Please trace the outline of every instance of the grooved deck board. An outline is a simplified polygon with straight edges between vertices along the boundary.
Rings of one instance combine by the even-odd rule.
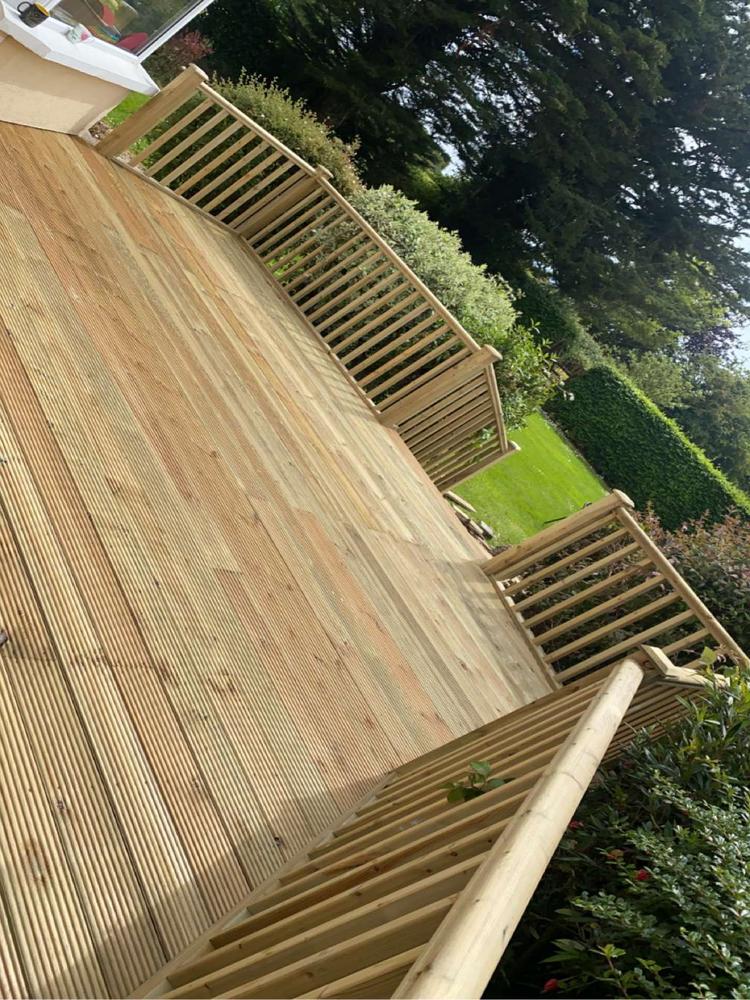
[[[2,856],[0,926],[4,944],[0,989],[5,996],[123,996],[228,910],[389,770],[550,690],[479,565],[485,551],[469,537],[395,432],[383,428],[314,334],[287,303],[241,241],[68,137],[0,123],[0,624],[12,638],[0,654],[0,776]]]

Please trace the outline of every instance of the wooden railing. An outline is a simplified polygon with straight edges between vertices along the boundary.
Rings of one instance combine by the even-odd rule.
[[[510,453],[493,366],[500,355],[490,347],[480,347],[449,311],[330,182],[328,170],[310,165],[209,86],[205,74],[193,65],[99,143],[97,149],[242,236],[356,384],[384,423],[398,429],[433,479],[443,490]]]
[[[629,498],[617,491],[488,560],[483,569],[495,582],[501,598],[514,615],[534,656],[563,683],[630,653],[643,643],[657,644],[676,666],[696,667],[704,647],[712,648],[735,662],[749,664],[747,656],[636,521]]]
[[[379,787],[285,869],[136,993],[143,997],[480,997],[543,873],[602,758],[622,748],[640,724],[665,723],[685,710],[681,694],[700,692],[688,671],[686,690],[670,682],[643,651],[638,656],[600,670],[440,748],[391,773]],[[506,784],[470,800],[448,803],[444,783],[462,779],[472,761],[487,761]]]

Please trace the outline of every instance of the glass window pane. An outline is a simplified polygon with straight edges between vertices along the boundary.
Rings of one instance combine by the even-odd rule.
[[[138,55],[170,26],[197,5],[197,0],[187,3],[183,0],[63,0],[50,12],[59,19],[72,25],[80,22],[96,37]]]

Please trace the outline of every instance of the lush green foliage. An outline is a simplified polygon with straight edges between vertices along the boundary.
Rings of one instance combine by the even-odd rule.
[[[692,387],[690,379],[684,365],[671,355],[661,352],[642,352],[630,351],[625,355],[623,362],[626,373],[638,387],[657,405],[664,410],[671,411],[681,409],[691,402]]]
[[[460,62],[449,49],[467,22],[479,25],[483,19],[473,0],[434,0],[428,5],[382,0],[353,3],[349,0],[285,0],[216,0],[206,15],[207,30],[216,43],[214,64],[220,73],[235,77],[244,67],[280,81],[305,98],[318,115],[347,139],[361,138],[363,159],[370,183],[399,180],[414,167],[433,168],[445,159],[435,138],[422,125],[423,116],[411,98],[412,88],[420,87],[426,73],[440,72],[434,62],[444,62],[445,74],[441,90],[446,102],[455,105],[455,96],[451,96],[456,80],[452,70]],[[462,114],[454,107],[453,116],[459,126]]]
[[[360,187],[355,159],[357,143],[346,143],[336,136],[329,127],[307,108],[302,100],[294,99],[287,89],[243,73],[236,81],[224,79],[213,80],[212,85],[237,107],[265,128],[296,153],[315,166],[322,165],[333,173],[332,183],[343,193],[349,195]]]
[[[617,762],[604,767],[585,799],[531,903],[497,975],[491,996],[539,995],[547,979],[547,991],[586,997],[750,997],[750,827],[747,792],[750,777],[750,686],[746,677],[735,673],[727,690],[710,687],[707,700],[689,705],[687,717],[656,742],[641,735]]]
[[[693,345],[698,338],[684,338],[678,349],[646,352],[626,352],[620,359],[630,377],[648,396],[679,424],[694,443],[698,444],[721,470],[743,489],[750,490],[750,371],[734,359],[731,352],[731,341],[708,342],[705,336],[697,342],[703,344],[703,349],[696,351]]]
[[[518,296],[516,304],[521,322],[533,330],[539,339],[548,344],[551,351],[568,372],[579,372],[609,361],[608,355],[585,327],[571,299],[564,295],[546,278],[537,277],[530,270],[525,270],[516,281]]]
[[[463,781],[445,783],[444,787],[447,791],[446,800],[451,803],[467,801],[478,797],[488,791],[501,787],[507,782],[504,778],[491,778],[492,765],[487,761],[472,761],[469,765],[469,769],[466,777]]]
[[[658,545],[743,649],[750,650],[750,522],[741,516],[729,514],[716,523],[700,521],[683,525],[671,532],[664,529],[652,511],[644,515],[645,526]]]
[[[520,277],[518,283],[518,307],[520,315],[527,325],[538,328],[556,355],[567,354],[585,333],[583,326],[572,302],[560,293],[558,289],[549,281],[535,276],[532,272],[526,271]]]
[[[611,486],[625,491],[642,510],[651,503],[665,526],[673,530],[684,522],[707,514],[710,520],[718,520],[735,507],[750,517],[750,499],[731,483],[662,411],[628,380],[610,368],[598,367],[568,381],[564,389],[547,404],[547,408],[587,459]]]
[[[574,0],[434,0],[428,5],[387,0],[216,0],[206,16],[206,30],[216,44],[215,67],[233,77],[245,66],[287,86],[347,140],[361,138],[363,170],[369,183],[389,182],[428,197],[430,210],[441,204],[441,222],[460,231],[469,252],[512,280],[519,265],[533,266],[572,298],[592,333],[618,345],[655,347],[714,325],[750,299],[748,256],[736,242],[750,214],[750,148],[741,140],[749,127],[750,27],[745,4],[732,0],[613,0],[593,5]],[[425,171],[437,172],[446,161],[445,148],[460,162],[456,181],[425,184]]]
[[[130,93],[115,107],[105,116],[104,122],[112,128],[117,127],[148,101],[148,96],[135,93]]]
[[[684,367],[685,374],[690,383],[690,390],[682,404],[670,412],[691,439],[705,451],[718,467],[745,490],[750,490],[750,371],[735,363],[727,363],[714,356],[702,354],[689,361]]]
[[[390,187],[360,190],[352,198],[353,205],[389,243],[476,340],[496,347],[504,357],[496,366],[499,386],[507,421],[512,426],[516,426],[549,396],[555,384],[551,363],[544,344],[538,343],[529,329],[516,323],[512,292],[504,281],[487,273],[486,268],[475,265],[462,247],[458,236],[440,227],[416,207],[415,203]]]
[[[586,502],[598,499],[605,494],[604,486],[552,425],[539,413],[533,413],[523,427],[513,432],[512,438],[520,447],[520,451],[457,486],[455,490],[475,507],[480,518],[495,529],[495,544],[513,544],[539,531],[549,522],[580,510]]]

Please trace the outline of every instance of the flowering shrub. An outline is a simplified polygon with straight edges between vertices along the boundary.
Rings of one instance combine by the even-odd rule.
[[[582,891],[561,914],[570,937],[555,940],[549,962],[562,971],[558,990],[567,994],[634,997],[750,997],[750,832],[745,794],[733,790],[721,805],[707,805],[697,796],[685,793],[672,781],[657,777],[654,785],[677,816],[664,826],[620,826],[606,809],[603,817],[609,819],[607,835],[618,835],[626,846],[621,860],[607,860],[606,883],[595,892]],[[631,858],[647,858],[650,867],[633,869]]]
[[[673,531],[666,531],[651,511],[644,518],[645,527],[665,554],[700,596],[742,648],[750,650],[750,523],[746,517],[730,513],[715,524],[702,520],[685,524]]]
[[[203,59],[212,54],[214,50],[211,41],[203,36],[200,31],[194,29],[179,33],[170,39],[145,61],[146,68],[156,82],[163,86],[180,73],[182,68],[192,63],[198,64]]]
[[[654,742],[642,734],[617,760],[602,769],[561,844],[524,917],[486,995],[495,997],[561,995],[592,997],[750,997],[750,821],[748,791],[750,784],[750,681],[736,672],[730,676],[728,689],[710,688],[706,702],[691,703],[686,718],[673,725],[667,734]]]

